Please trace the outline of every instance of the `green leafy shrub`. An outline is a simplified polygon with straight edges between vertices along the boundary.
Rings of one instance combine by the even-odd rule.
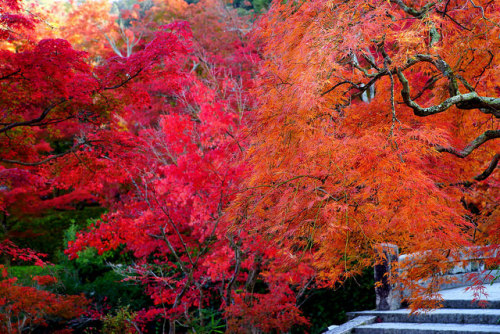
[[[33,280],[33,277],[49,275],[58,278],[60,274],[64,269],[61,265],[47,265],[43,267],[33,265],[27,266],[11,266],[6,268],[10,277],[17,277],[17,284],[24,286],[32,286],[36,284]],[[58,289],[56,290],[60,290],[61,286],[60,284],[55,284],[51,290]]]
[[[136,316],[135,312],[130,311],[129,306],[125,306],[117,309],[114,315],[109,315],[105,317],[103,321],[102,332],[104,334],[120,334],[133,332],[134,324],[134,319]]]

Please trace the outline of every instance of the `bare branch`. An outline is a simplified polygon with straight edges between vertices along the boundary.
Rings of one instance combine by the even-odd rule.
[[[456,149],[451,147],[447,147],[437,146],[436,149],[439,152],[447,152],[461,158],[465,158],[476,149],[483,144],[488,141],[492,139],[500,138],[500,130],[487,130],[482,134],[475,139],[470,143],[462,150],[460,151]]]
[[[334,90],[338,87],[345,84],[349,84],[353,87],[358,88],[359,86],[349,81],[343,81],[336,84],[332,87],[325,91],[321,93],[321,96],[323,96],[329,93]]]
[[[363,53],[362,54],[363,58],[374,68],[378,71],[380,71],[380,69],[377,65],[373,56],[371,53],[371,52],[367,47],[367,54]]]
[[[44,109],[42,113],[37,118],[21,122],[17,122],[11,123],[1,128],[0,129],[0,133],[3,133],[13,128],[21,126],[35,126],[46,118],[49,113],[56,107],[61,104],[68,101],[70,99],[63,98],[58,101],[52,103]]]
[[[444,61],[441,57],[437,56],[438,57],[425,54],[418,54],[408,61],[408,64],[414,64],[418,62],[427,62],[435,66],[437,70],[439,70],[444,76],[448,78],[449,84],[449,88],[448,86],[449,92],[451,97],[460,94],[458,87],[458,83],[455,75],[453,71],[446,61]]]
[[[78,147],[73,147],[73,148],[65,152],[59,154],[53,155],[43,160],[36,162],[25,162],[16,160],[12,160],[0,158],[0,162],[14,164],[25,166],[36,166],[41,165],[50,161],[66,155],[76,151]]]
[[[472,31],[472,29],[470,29],[461,24],[452,17],[447,13],[447,10],[446,7],[444,11],[439,11],[441,10],[436,9],[436,12],[443,15],[443,17],[445,16],[447,17],[454,23],[461,28],[468,31]],[[449,0],[446,5],[447,6],[449,2]]]
[[[468,0],[472,5],[474,8],[479,9],[480,9],[481,13],[483,19],[489,22],[498,27],[500,27],[499,24],[496,23],[485,17],[485,12],[483,7],[479,5],[476,5],[473,0]]]
[[[103,90],[110,90],[119,88],[123,86],[133,79],[137,77],[144,69],[145,68],[140,68],[135,74],[131,75],[127,75],[127,79],[116,85],[108,87],[104,87]]]
[[[232,302],[232,291],[233,285],[240,271],[241,259],[240,247],[239,246],[234,240],[232,236],[229,236],[228,239],[233,250],[235,255],[235,265],[233,274],[226,288],[226,305],[229,306]]]
[[[20,68],[19,70],[16,71],[9,74],[5,75],[1,77],[0,76],[0,80],[4,80],[9,78],[21,72]]]
[[[490,58],[487,65],[483,68],[482,72],[477,76],[476,76],[472,79],[477,79],[481,78],[483,74],[484,74],[486,70],[491,64],[493,60],[494,56],[494,55],[490,50],[486,51],[489,53],[490,57]],[[477,80],[476,84],[474,88],[474,91],[478,84],[479,84],[480,80]]]
[[[425,85],[421,90],[421,91],[417,93],[413,98],[412,96],[412,100],[416,100],[420,98],[425,92],[427,90],[433,86],[439,79],[440,77],[437,75],[428,80]]]
[[[500,153],[497,153],[492,160],[489,165],[487,169],[482,173],[474,177],[474,180],[479,181],[485,180],[485,179],[491,175],[497,166],[500,160]]]
[[[475,88],[470,85],[467,80],[460,75],[457,74],[456,76],[469,91],[470,92],[474,92],[475,90]]]
[[[388,59],[387,57],[384,61],[384,66],[388,72],[389,74],[391,85],[391,91],[390,102],[391,106],[392,122],[390,130],[390,137],[392,137],[394,133],[394,130],[396,121],[400,122],[399,121],[396,114],[395,103],[395,98],[394,94],[395,88],[394,78],[393,77],[392,72],[389,71],[387,66],[388,64]]]

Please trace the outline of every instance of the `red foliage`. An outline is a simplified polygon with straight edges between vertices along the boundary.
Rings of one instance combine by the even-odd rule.
[[[20,248],[14,244],[9,240],[3,240],[0,244],[0,255],[5,256],[13,260],[19,260],[27,262],[32,262],[36,265],[40,266],[44,266],[46,264],[42,259],[45,255],[36,252],[30,249],[24,249]]]
[[[288,330],[292,325],[306,323],[296,305],[301,292],[295,286],[303,286],[312,279],[313,273],[295,259],[280,251],[265,239],[234,227],[234,222],[224,218],[224,211],[238,191],[246,167],[238,162],[247,141],[243,134],[252,104],[246,92],[251,87],[256,57],[254,48],[234,30],[227,29],[219,17],[226,9],[214,1],[188,7],[188,11],[196,12],[197,23],[222,25],[220,34],[209,38],[229,42],[214,49],[197,39],[173,58],[167,58],[152,77],[131,83],[128,90],[116,90],[114,95],[123,105],[122,111],[114,113],[107,128],[98,135],[106,141],[106,150],[93,163],[100,166],[94,182],[101,185],[100,193],[107,196],[113,210],[69,245],[67,253],[72,259],[86,247],[93,246],[101,253],[123,246],[136,257],[136,265],[125,269],[131,279],[144,284],[157,307],[149,313],[169,319],[171,333],[175,331],[175,320],[201,327],[204,321],[203,309],[217,306],[228,320],[229,331],[260,330]],[[150,27],[159,27],[161,23],[154,21],[146,27],[134,22],[134,30],[143,32],[143,42],[128,59],[132,59],[146,47],[151,34]],[[204,25],[195,26],[194,36],[202,35]],[[154,18],[162,10],[161,6],[150,11]],[[192,38],[185,33],[180,40],[190,43]],[[273,318],[264,316],[269,309],[273,309]],[[210,13],[207,20],[197,20],[205,13]],[[254,290],[257,285],[263,285],[262,291]],[[178,27],[177,23],[168,26]]]
[[[91,54],[76,50],[64,39],[31,38],[37,20],[23,12],[18,0],[0,0],[0,41],[4,47],[0,52],[0,210],[5,216],[39,212],[46,208],[69,208],[80,202],[98,202],[110,211],[70,243],[67,253],[73,259],[86,247],[95,247],[99,253],[120,248],[134,256],[134,265],[123,268],[129,279],[144,285],[156,306],[139,314],[137,324],[161,317],[168,319],[172,333],[178,320],[190,326],[204,326],[203,309],[212,308],[225,314],[229,331],[287,331],[294,324],[307,324],[296,306],[299,298],[315,279],[333,284],[360,272],[376,260],[373,247],[382,242],[397,243],[404,252],[431,251],[425,267],[409,271],[412,281],[446,268],[446,251],[475,243],[498,244],[498,177],[493,170],[474,176],[498,152],[497,94],[498,57],[488,51],[498,46],[498,24],[477,15],[477,9],[451,1],[448,7],[413,0],[411,9],[398,0],[276,2],[257,27],[258,50],[245,36],[251,23],[218,0],[206,0],[190,5],[178,0],[158,1],[146,10],[140,2],[113,16],[104,0],[74,6],[63,23],[62,34]],[[35,254],[22,252],[6,241],[0,251],[38,261]],[[62,304],[70,302],[29,288],[34,304],[43,295]],[[498,18],[498,6],[480,1],[488,17]],[[4,301],[18,302],[21,288],[14,288]],[[37,277],[40,285],[51,283],[51,277]],[[43,316],[36,314],[29,317],[43,324]],[[15,287],[14,281],[5,279],[3,285]],[[465,50],[454,53],[456,44]],[[476,146],[481,136],[489,137]]]
[[[49,319],[60,322],[74,318],[82,314],[87,306],[88,302],[83,296],[64,296],[31,287],[16,285],[16,278],[8,278],[6,268],[0,264],[0,270],[2,270],[2,276],[0,279],[0,330],[4,333],[22,333],[27,329],[32,330],[37,327],[46,327]],[[47,280],[46,276],[43,280]]]

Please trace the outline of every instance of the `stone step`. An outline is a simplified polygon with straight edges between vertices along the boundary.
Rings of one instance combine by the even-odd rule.
[[[376,316],[378,321],[387,322],[410,323],[446,323],[469,324],[487,324],[498,325],[500,318],[500,309],[439,309],[423,313],[414,314],[410,314],[410,310],[406,309],[399,309],[401,310],[385,311],[364,311],[347,313],[349,317],[358,316]]]
[[[474,301],[476,297],[473,290],[465,287],[460,288],[448,289],[440,291],[441,296],[444,300],[443,306],[446,308],[458,308],[462,309],[477,308],[482,308],[478,303]],[[484,287],[484,292],[486,295],[479,296],[480,299],[485,298],[487,301],[486,307],[491,309],[496,308],[500,309],[500,283],[495,283],[493,284],[486,284]]]
[[[483,306],[477,304],[479,303],[475,302],[474,302],[469,299],[445,299],[443,302],[443,306],[444,308],[455,309],[500,309],[500,300],[488,300],[487,304]]]
[[[353,333],[358,334],[446,334],[471,334],[500,333],[500,325],[470,324],[450,324],[442,323],[444,324],[428,323],[374,323],[374,324],[359,326],[354,329]]]

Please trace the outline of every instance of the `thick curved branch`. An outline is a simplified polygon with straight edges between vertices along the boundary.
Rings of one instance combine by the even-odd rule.
[[[412,108],[416,116],[423,117],[443,112],[447,110],[454,105],[461,109],[479,109],[484,113],[493,114],[496,118],[500,118],[500,98],[479,96],[476,92],[472,92],[464,94],[460,94],[449,98],[442,102],[441,104],[425,108],[413,101],[410,96],[410,87],[408,81],[400,69],[396,72],[402,85],[401,95],[405,104]]]
[[[418,54],[408,60],[406,64],[397,70],[398,78],[402,85],[401,93],[404,103],[413,109],[415,115],[423,117],[443,112],[455,105],[460,109],[479,109],[481,112],[494,115],[496,118],[500,118],[500,98],[479,96],[474,89],[465,79],[458,75],[455,75],[450,66],[442,59],[438,57],[424,54]],[[449,80],[448,89],[451,97],[437,105],[425,108],[421,106],[412,99],[410,91],[410,84],[402,72],[420,62],[429,62]],[[328,94],[340,86],[346,84],[351,86],[348,90],[354,88],[360,90],[351,96],[355,97],[362,94],[382,77],[389,75],[389,71],[385,69],[380,69],[374,64],[370,63],[370,67],[378,71],[374,73],[369,73],[367,69],[363,68],[354,62],[349,62],[352,66],[362,72],[370,80],[364,84],[361,83],[357,84],[347,80],[339,82],[325,91],[321,93],[321,96]],[[458,87],[458,81],[459,79],[470,92],[465,94],[461,94]],[[417,94],[417,97],[421,96]]]
[[[490,163],[490,164],[486,170],[482,173],[474,177],[474,180],[479,181],[480,181],[484,180],[491,175],[497,166],[500,160],[500,153],[497,153],[494,157]]]
[[[352,95],[353,98],[362,94],[371,87],[381,78],[390,74],[388,69],[379,67],[375,62],[374,58],[363,53],[361,54],[371,67],[367,69],[362,67],[355,60],[355,54],[350,55],[352,59],[348,63],[361,72],[368,78],[371,80],[365,83],[354,83],[350,80],[344,79],[344,81],[339,82],[332,87],[321,93],[321,97],[331,92],[341,85],[350,84],[350,89],[358,89],[359,91]],[[432,55],[418,54],[408,60],[401,70],[405,70],[410,68],[420,62],[428,62],[432,64],[446,76],[451,80],[449,76],[449,73],[453,74],[449,66],[442,60],[442,64],[437,62]],[[454,77],[451,78],[456,82],[449,85],[456,88],[454,89],[450,88],[450,95],[458,95],[458,86]],[[367,72],[370,68],[376,70],[376,72],[372,73]],[[389,56],[385,55],[383,56],[387,58]]]
[[[475,139],[470,143],[462,150],[460,151],[456,149],[451,147],[447,147],[437,146],[436,149],[439,152],[446,152],[454,155],[461,158],[465,158],[481,145],[488,141],[492,139],[500,138],[500,130],[487,130],[482,134]]]
[[[422,18],[431,8],[435,6],[435,2],[430,2],[425,5],[419,10],[415,9],[415,8],[407,6],[402,0],[391,0],[391,2],[396,4],[406,13],[417,18]]]

